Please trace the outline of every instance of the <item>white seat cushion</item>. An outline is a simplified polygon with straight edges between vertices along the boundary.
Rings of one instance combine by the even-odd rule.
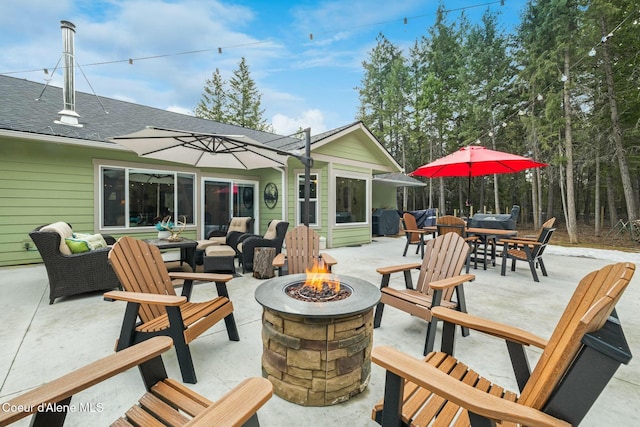
[[[210,246],[205,249],[205,256],[214,256],[212,257],[228,256],[235,257],[235,253],[234,249],[227,245],[222,245],[220,246]]]

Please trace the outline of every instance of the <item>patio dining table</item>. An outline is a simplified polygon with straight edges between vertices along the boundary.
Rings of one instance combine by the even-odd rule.
[[[496,241],[502,238],[517,236],[517,230],[511,230],[497,229],[473,227],[467,227],[465,230],[468,235],[473,235],[478,236],[483,247],[484,264],[484,269],[486,270],[487,263],[488,245],[491,245],[490,259],[493,267],[496,265]],[[434,237],[437,235],[437,226],[427,226],[422,228],[428,233],[432,233]]]

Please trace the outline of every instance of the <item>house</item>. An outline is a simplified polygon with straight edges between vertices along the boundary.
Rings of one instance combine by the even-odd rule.
[[[68,221],[76,231],[109,234],[115,237],[126,235],[147,238],[156,234],[154,223],[166,214],[185,219],[188,224],[183,236],[201,239],[211,230],[225,225],[231,216],[252,216],[256,218],[254,232],[263,234],[271,219],[285,219],[293,225],[301,223],[304,175],[304,165],[292,156],[284,167],[245,170],[198,168],[173,162],[146,159],[106,139],[138,131],[149,126],[216,134],[243,135],[270,146],[296,153],[304,152],[305,140],[225,124],[69,89],[64,89],[73,95],[74,105],[63,104],[63,88],[0,75],[0,267],[40,262],[40,256],[27,234],[37,226],[57,221]],[[326,239],[327,248],[371,242],[371,213],[374,208],[396,208],[396,192],[393,183],[375,180],[373,176],[400,171],[400,166],[360,121],[311,137],[311,156],[314,160],[311,170],[310,226]]]

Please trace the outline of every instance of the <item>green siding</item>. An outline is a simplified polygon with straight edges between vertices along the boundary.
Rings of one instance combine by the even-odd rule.
[[[387,167],[393,167],[392,163],[383,151],[377,148],[374,149],[374,143],[361,131],[357,131],[346,135],[339,139],[326,144],[313,151],[316,153],[344,159],[354,160],[379,165],[383,165]]]
[[[334,228],[332,239],[332,247],[336,247],[365,244],[371,242],[371,225],[359,225],[357,226],[347,226],[349,227],[342,226]]]
[[[0,158],[0,225],[0,266],[41,262],[38,250],[25,250],[22,242],[32,242],[27,234],[37,226],[57,221],[70,222],[76,231],[92,232],[94,221],[93,171],[92,158],[96,151],[76,146],[72,147],[58,144],[3,140],[0,144],[2,154]]]
[[[261,175],[259,190],[259,205],[258,209],[260,222],[259,222],[258,233],[262,235],[266,232],[269,222],[275,219],[282,220],[286,220],[286,218],[282,218],[283,204],[286,196],[282,187],[282,173],[279,171],[270,169],[265,171]],[[268,182],[274,182],[278,189],[278,201],[273,209],[269,209],[266,205],[263,196],[265,187]]]
[[[379,184],[373,183],[372,205],[372,209],[382,208],[385,209],[398,209],[397,194],[397,188],[391,185]]]

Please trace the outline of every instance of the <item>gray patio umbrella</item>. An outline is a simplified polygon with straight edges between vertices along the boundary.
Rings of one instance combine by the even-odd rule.
[[[106,138],[108,141],[116,143],[132,150],[142,157],[193,165],[197,167],[244,169],[253,169],[285,166],[287,157],[294,157],[300,160],[305,166],[305,197],[303,218],[306,225],[309,223],[310,171],[313,161],[310,155],[310,129],[305,129],[305,153],[301,155],[292,153],[267,146],[243,135],[229,135],[215,134],[169,129],[148,126],[141,130],[127,135]]]
[[[285,166],[288,153],[269,147],[243,135],[229,135],[213,134],[151,127],[147,127],[139,131],[127,135],[111,137],[107,139],[132,150],[142,157],[193,165],[197,167],[241,169],[252,169]]]

